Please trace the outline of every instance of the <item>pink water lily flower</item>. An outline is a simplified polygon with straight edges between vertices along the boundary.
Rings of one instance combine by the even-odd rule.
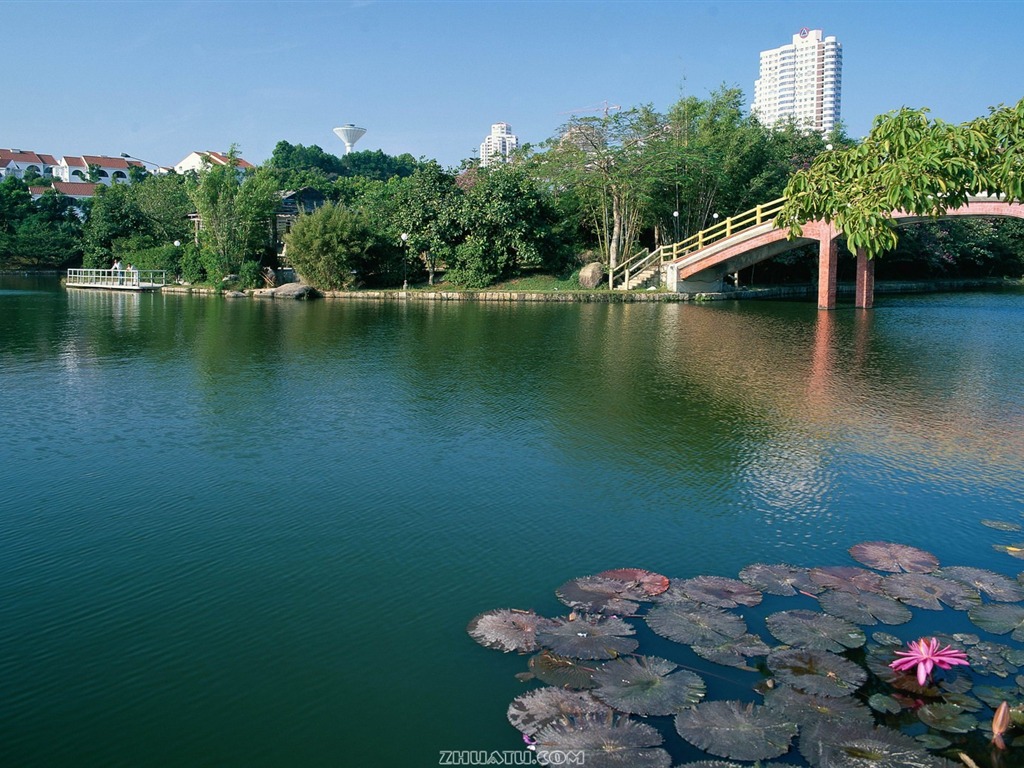
[[[934,667],[949,669],[955,665],[969,665],[966,654],[962,651],[954,649],[949,646],[940,649],[938,640],[934,637],[908,642],[909,651],[895,651],[896,655],[903,657],[892,662],[889,666],[898,671],[908,671],[916,666],[916,672],[919,685],[924,686]]]

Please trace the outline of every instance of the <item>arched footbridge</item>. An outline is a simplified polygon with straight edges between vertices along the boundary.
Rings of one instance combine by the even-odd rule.
[[[663,246],[652,252],[643,252],[619,267],[612,273],[612,284],[618,289],[632,289],[660,273],[663,282],[670,291],[689,293],[717,292],[722,290],[725,276],[800,246],[817,242],[819,249],[818,305],[821,309],[834,309],[836,305],[838,248],[837,239],[843,233],[832,224],[820,221],[804,223],[801,237],[789,239],[789,228],[776,228],[775,219],[786,200],[780,198],[723,221],[680,242]],[[971,197],[963,207],[948,210],[941,218],[959,216],[1024,218],[1024,204],[1008,203],[994,197]],[[874,263],[859,249],[856,258],[856,287],[855,306],[868,309],[873,305],[874,287]],[[932,220],[896,210],[891,218],[897,225]]]

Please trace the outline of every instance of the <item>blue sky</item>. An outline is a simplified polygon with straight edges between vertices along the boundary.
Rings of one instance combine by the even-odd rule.
[[[986,113],[988,107],[1024,98],[1024,79],[1019,63],[1024,4],[1018,0],[843,2],[730,2],[542,0],[500,1],[369,0],[229,2],[0,0],[0,75],[6,95],[0,109],[0,146],[63,155],[128,153],[159,164],[173,164],[194,150],[225,150],[234,142],[249,161],[264,162],[280,139],[341,154],[345,150],[331,128],[350,122],[368,129],[356,148],[433,158],[450,167],[472,156],[493,122],[508,122],[522,142],[538,143],[555,134],[573,110],[609,103],[626,107],[649,103],[663,111],[684,95],[705,97],[721,85],[741,87],[750,103],[760,51],[786,44],[801,27],[821,28],[844,46],[842,117],[851,136],[866,135],[875,115],[904,106],[929,107],[934,117],[957,123]]]

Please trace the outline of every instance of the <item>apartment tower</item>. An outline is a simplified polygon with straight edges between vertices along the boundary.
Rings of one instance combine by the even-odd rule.
[[[518,148],[518,137],[511,132],[511,127],[505,123],[492,124],[490,135],[486,137],[480,146],[480,166],[485,166],[494,161],[504,162],[514,149]]]
[[[836,127],[840,119],[842,47],[834,36],[823,37],[823,30],[803,28],[792,39],[792,44],[761,52],[759,77],[755,82],[753,112],[763,124],[771,126],[791,120],[804,129],[826,134]]]

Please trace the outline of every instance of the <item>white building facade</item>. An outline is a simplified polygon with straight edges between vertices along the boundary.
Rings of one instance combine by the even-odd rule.
[[[485,166],[493,162],[504,162],[514,150],[518,148],[518,137],[512,133],[510,125],[506,123],[498,123],[492,125],[490,133],[480,145],[480,166]]]
[[[803,28],[791,39],[793,43],[760,53],[760,72],[755,84],[752,112],[765,125],[772,126],[791,120],[801,128],[826,134],[838,125],[840,118],[842,67],[842,46],[834,36],[824,36],[822,30]]]

